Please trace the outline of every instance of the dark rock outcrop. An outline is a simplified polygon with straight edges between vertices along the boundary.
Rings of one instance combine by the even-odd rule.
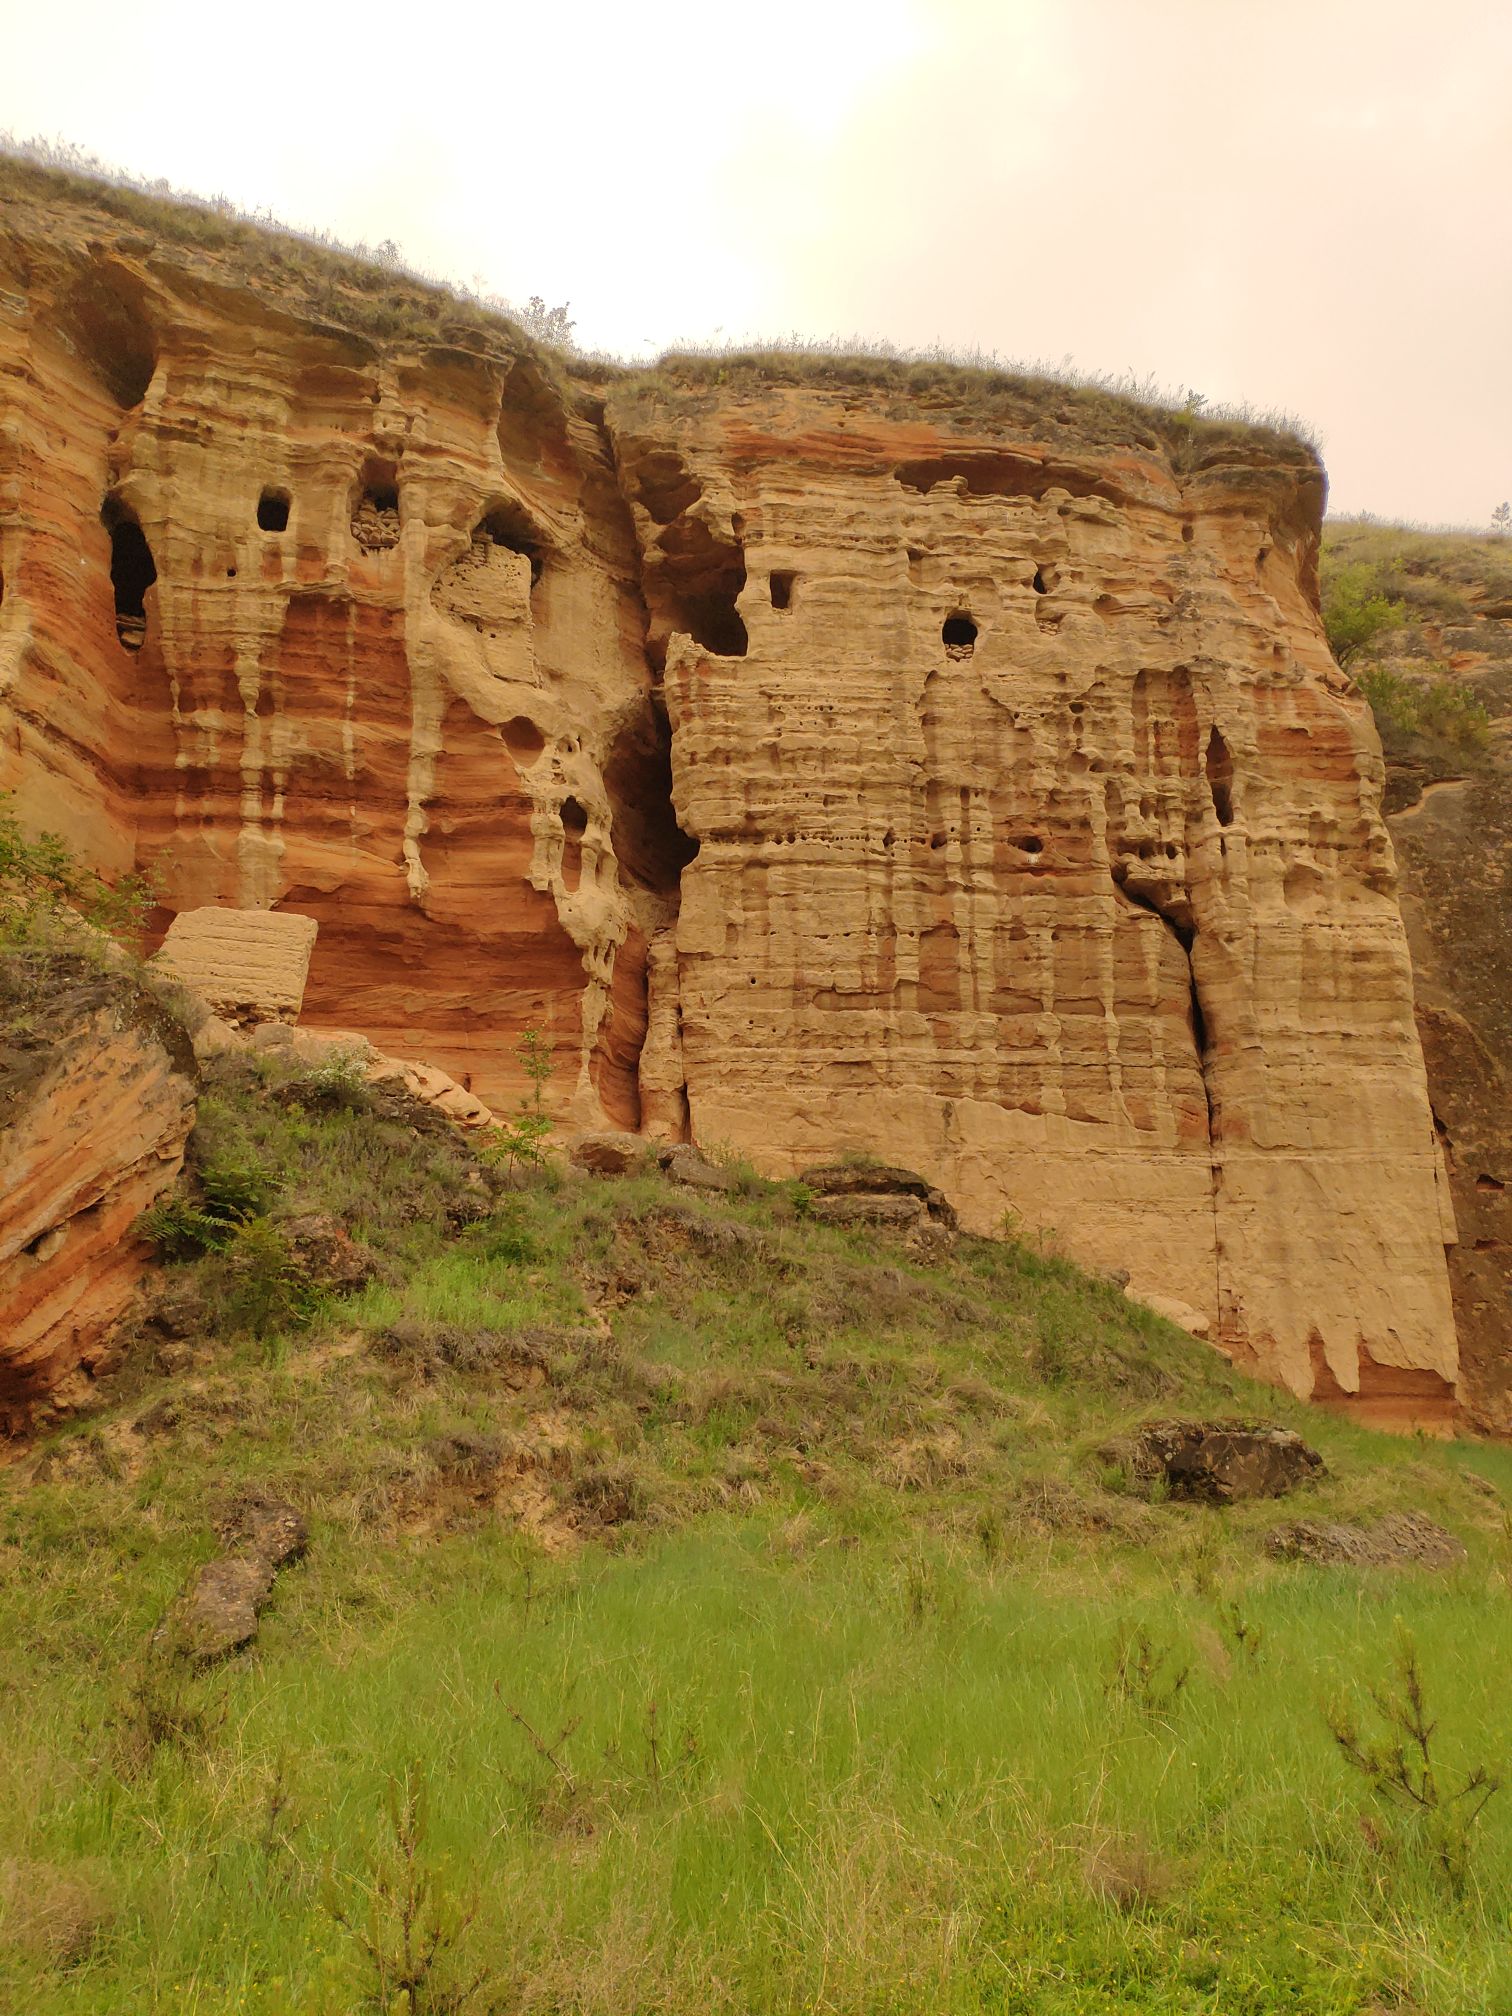
[[[1321,1457],[1293,1431],[1275,1425],[1234,1420],[1168,1421],[1147,1423],[1129,1437],[1107,1445],[1099,1452],[1103,1460],[1123,1465],[1134,1485],[1148,1488],[1163,1485],[1170,1497],[1221,1505],[1249,1499],[1280,1497],[1327,1474]]]

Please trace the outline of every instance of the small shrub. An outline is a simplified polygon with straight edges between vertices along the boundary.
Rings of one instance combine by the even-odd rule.
[[[1224,1641],[1234,1654],[1253,1664],[1260,1660],[1265,1634],[1261,1627],[1243,1613],[1237,1601],[1220,1599],[1217,1605],[1219,1628]]]
[[[63,918],[72,915],[99,932],[133,943],[139,941],[156,895],[150,879],[133,873],[113,883],[82,864],[61,836],[47,831],[29,840],[10,808],[13,794],[0,792],[0,943],[23,945],[47,941]]]
[[[458,2016],[473,2005],[485,1979],[482,1972],[468,1975],[458,1969],[456,1951],[479,1912],[476,1897],[464,1903],[442,1892],[426,1858],[427,1820],[424,1780],[416,1765],[389,1780],[385,1803],[388,1841],[374,1859],[368,1877],[343,1886],[328,1877],[321,1902],[329,1917],[353,1938],[361,1971],[359,2008],[376,2016]]]
[[[1180,1663],[1173,1647],[1158,1644],[1142,1626],[1122,1635],[1116,1646],[1106,1691],[1110,1699],[1150,1719],[1163,1719],[1173,1709],[1188,1683],[1191,1668]]]
[[[1445,668],[1430,666],[1421,674],[1408,675],[1388,666],[1370,665],[1356,673],[1356,684],[1369,702],[1380,728],[1408,736],[1421,735],[1464,749],[1482,749],[1489,740],[1490,720],[1487,709],[1472,690],[1449,676]]]
[[[161,1200],[138,1220],[138,1232],[156,1246],[160,1256],[171,1262],[189,1261],[207,1252],[228,1252],[242,1228],[266,1211],[281,1187],[274,1176],[250,1162],[213,1158],[199,1168],[198,1179],[201,1202],[180,1191]]]
[[[1348,1703],[1339,1701],[1323,1710],[1329,1731],[1346,1762],[1365,1779],[1372,1793],[1403,1820],[1410,1834],[1417,1832],[1456,1895],[1463,1889],[1468,1871],[1471,1830],[1493,1796],[1501,1789],[1501,1781],[1483,1765],[1474,1766],[1453,1790],[1443,1776],[1433,1751],[1439,1723],[1430,1715],[1415,1644],[1404,1631],[1395,1650],[1395,1686],[1368,1686],[1369,1698],[1383,1727],[1378,1737],[1365,1736]]]
[[[354,1051],[336,1049],[328,1053],[283,1087],[284,1097],[317,1112],[356,1112],[372,1110],[373,1099],[362,1057]]]
[[[1326,635],[1337,662],[1342,666],[1406,622],[1406,611],[1388,594],[1377,568],[1362,562],[1341,566],[1324,585],[1323,610]]]
[[[515,1054],[525,1071],[528,1090],[523,1094],[512,1117],[502,1125],[496,1137],[481,1150],[481,1158],[494,1166],[503,1166],[512,1181],[520,1169],[539,1168],[545,1160],[546,1146],[554,1124],[545,1104],[545,1092],[553,1071],[550,1041],[538,1028],[526,1028],[515,1045]]]
[[[314,1317],[320,1304],[319,1292],[279,1228],[268,1218],[256,1218],[240,1226],[226,1250],[228,1280],[224,1305],[227,1323],[232,1330],[267,1339],[281,1331],[305,1328]]]
[[[162,1199],[141,1216],[136,1227],[139,1235],[153,1244],[161,1258],[170,1262],[188,1262],[208,1251],[222,1250],[229,1241],[231,1229],[201,1209],[179,1192]]]

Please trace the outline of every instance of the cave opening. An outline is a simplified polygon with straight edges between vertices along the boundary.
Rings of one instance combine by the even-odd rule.
[[[653,694],[621,727],[611,746],[603,773],[611,810],[613,850],[624,874],[641,887],[668,897],[676,897],[683,870],[698,854],[698,842],[679,826],[674,806],[670,724],[660,694]]]
[[[1216,815],[1221,826],[1227,827],[1232,824],[1234,814],[1232,788],[1233,784],[1233,764],[1231,752],[1216,724],[1211,731],[1205,755],[1205,771]]]
[[[741,657],[748,652],[748,632],[737,605],[747,580],[743,548],[715,535],[701,520],[683,516],[667,527],[659,539],[662,557],[660,575],[668,592],[670,628],[687,632],[702,648],[718,656]]]
[[[524,507],[513,500],[504,500],[490,507],[474,529],[472,542],[493,546],[525,556],[529,560],[532,588],[539,583],[544,569],[547,542]]]
[[[769,587],[771,606],[778,611],[786,611],[791,608],[793,591],[797,577],[795,571],[775,570],[769,574]]]
[[[575,796],[568,796],[562,803],[560,814],[564,832],[569,840],[581,840],[586,832],[588,822],[586,810]]]
[[[1036,568],[1033,576],[1032,585],[1035,595],[1044,595],[1047,591],[1046,580],[1042,569]]]
[[[258,501],[256,519],[258,528],[266,532],[281,533],[288,529],[291,501],[290,495],[286,490],[270,487],[263,490]]]
[[[117,635],[122,647],[133,652],[141,649],[145,640],[146,628],[145,594],[158,577],[150,547],[134,512],[117,497],[106,498],[101,511],[101,521],[111,538],[111,571]]]
[[[157,340],[139,282],[123,269],[98,256],[58,304],[58,317],[79,355],[121,409],[128,410],[142,405],[157,369]]]
[[[382,551],[398,546],[401,531],[397,469],[394,463],[370,457],[364,465],[354,499],[351,528],[354,539],[364,552]]]
[[[942,626],[941,637],[947,649],[964,655],[972,653],[978,634],[978,627],[971,617],[963,611],[956,611],[947,617]]]

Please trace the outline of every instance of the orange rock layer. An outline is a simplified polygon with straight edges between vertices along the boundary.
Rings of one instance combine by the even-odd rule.
[[[1435,1426],[1449,1418],[1458,1375],[1439,1173],[1370,714],[1330,662],[1315,602],[1322,471],[1297,444],[1233,432],[1203,440],[1043,388],[987,395],[976,380],[910,400],[885,383],[780,382],[769,373],[566,379],[507,336],[376,341],[246,287],[206,255],[20,216],[0,236],[0,783],[106,867],[151,866],[168,914],[207,903],[298,910],[320,925],[302,1018],[441,1065],[497,1109],[519,1090],[512,1043],[530,1025],[550,1031],[564,1120],[732,1144],[775,1173],[862,1148],[924,1171],[976,1229],[1046,1229],[1082,1260],[1120,1267],[1241,1362],[1293,1387]]]
[[[194,1117],[195,1089],[190,1044],[146,997],[125,982],[100,980],[29,1005],[33,1019],[44,1017],[53,1034],[45,1059],[24,1060],[20,1071],[0,1064],[0,1436],[23,1430],[41,1405],[76,1400],[108,1352],[110,1335],[146,1265],[151,1249],[133,1233],[136,1220],[175,1179]]]

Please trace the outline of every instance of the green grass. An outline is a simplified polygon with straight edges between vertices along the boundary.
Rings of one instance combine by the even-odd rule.
[[[1487,532],[1390,524],[1367,518],[1330,518],[1325,525],[1323,570],[1325,587],[1331,570],[1360,565],[1377,570],[1411,608],[1462,620],[1481,591],[1487,600],[1512,595],[1512,540]]]
[[[220,1066],[195,1154],[281,1164],[280,1213],[337,1207],[374,1246],[381,1278],[298,1333],[255,1335],[206,1298],[203,1331],[165,1374],[145,1346],[99,1414],[53,1431],[0,1495],[0,2004],[45,2016],[112,2010],[323,2016],[382,2006],[357,1932],[395,1948],[406,1872],[426,1883],[446,1937],[412,2010],[1203,2012],[1496,2012],[1512,2004],[1512,1796],[1495,1798],[1473,1833],[1467,1881],[1451,1886],[1422,1831],[1376,1799],[1335,1751],[1323,1707],[1390,1676],[1399,1621],[1417,1641],[1450,1778],[1512,1749],[1511,1451],[1384,1439],[1240,1381],[1218,1357],[1046,1251],[969,1239],[939,1265],[808,1219],[793,1185],[692,1202],[654,1178],[540,1181],[459,1227],[446,1214],[467,1181],[466,1147],[413,1130],[402,1109],[300,1101],[297,1073]],[[1210,1509],[1131,1497],[1098,1449],[1146,1414],[1242,1412],[1301,1424],[1331,1468],[1298,1509],[1339,1518],[1417,1505],[1464,1537],[1469,1559],[1451,1574],[1360,1574],[1272,1563],[1262,1536],[1290,1507]],[[307,1560],[282,1572],[254,1651],[204,1676],[186,1672],[152,1635],[213,1543],[216,1511],[246,1488],[293,1497],[312,1520]],[[1121,1651],[1142,1630],[1177,1693],[1162,1707],[1112,1686]],[[465,1374],[416,1344],[442,1331],[517,1344]],[[423,1792],[423,1821],[395,1825],[396,1787]],[[172,1275],[213,1287],[219,1254]]]

